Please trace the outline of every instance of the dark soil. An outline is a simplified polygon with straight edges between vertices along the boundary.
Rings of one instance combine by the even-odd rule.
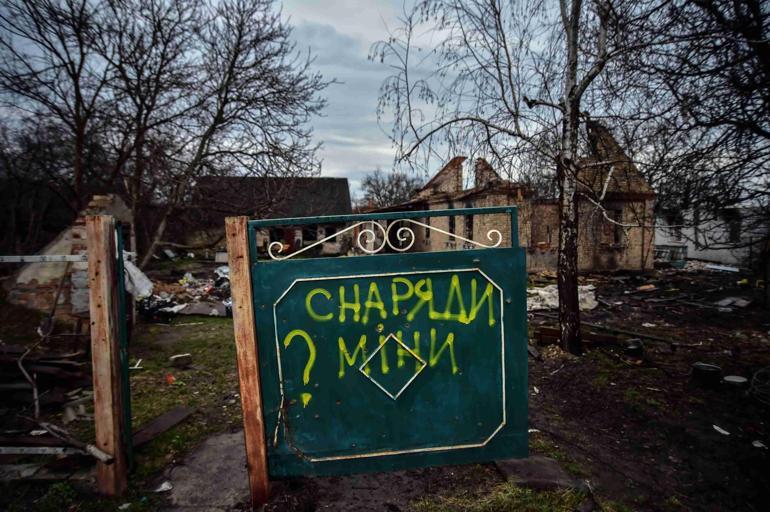
[[[537,386],[539,392],[530,396],[530,423],[556,443],[585,470],[597,493],[623,502],[638,510],[766,510],[770,495],[767,485],[770,463],[767,449],[751,445],[756,440],[770,447],[770,408],[743,389],[724,384],[709,388],[691,381],[691,365],[698,361],[719,365],[726,375],[752,376],[757,370],[770,365],[770,315],[758,305],[721,311],[712,305],[727,296],[752,297],[756,290],[739,283],[735,274],[678,272],[659,275],[658,279],[630,278],[596,278],[597,295],[611,305],[582,315],[584,322],[615,327],[673,340],[675,344],[647,341],[644,359],[626,358],[621,348],[596,348],[577,360],[558,354],[530,364],[531,387]],[[626,293],[650,282],[657,285],[656,291],[644,293]],[[532,325],[554,322],[537,315],[531,321]],[[682,298],[666,302],[656,300],[673,296]],[[715,424],[730,435],[716,431]]]

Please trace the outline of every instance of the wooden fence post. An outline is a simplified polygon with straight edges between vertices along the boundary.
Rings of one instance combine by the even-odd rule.
[[[260,385],[256,330],[251,280],[248,231],[248,217],[228,217],[226,221],[226,231],[230,277],[235,340],[236,345],[240,390],[252,507],[257,507],[267,502],[269,494],[269,481],[267,463],[267,452],[263,416],[262,398]]]
[[[86,222],[88,261],[90,326],[94,399],[94,418],[97,447],[114,457],[114,463],[108,464],[97,462],[97,482],[99,493],[114,497],[123,494],[127,488],[127,469],[125,448],[123,444],[123,403],[119,355],[120,345],[116,250],[115,239],[115,222],[111,216],[87,216]]]

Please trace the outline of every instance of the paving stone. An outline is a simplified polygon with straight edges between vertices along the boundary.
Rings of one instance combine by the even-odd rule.
[[[583,489],[584,484],[570,475],[553,459],[547,457],[535,455],[524,459],[512,459],[496,461],[497,467],[506,478],[510,482],[520,486],[540,490],[575,489]]]
[[[243,432],[237,432],[212,436],[205,441],[179,465],[175,466],[169,470],[166,477],[173,484],[173,489],[168,492],[169,502],[177,510],[206,511],[229,510],[249,501],[248,477]]]

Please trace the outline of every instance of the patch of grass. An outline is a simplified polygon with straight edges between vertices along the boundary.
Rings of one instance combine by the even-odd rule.
[[[231,319],[200,317],[178,317],[171,326],[149,325],[137,333],[131,348],[131,360],[142,359],[143,370],[131,371],[132,405],[133,424],[136,428],[175,407],[182,405],[195,408],[197,412],[180,424],[161,435],[137,452],[135,478],[142,480],[152,475],[176,458],[183,455],[209,435],[242,425],[235,350]],[[189,369],[176,369],[169,364],[169,357],[181,353],[191,353],[193,362]]]
[[[119,511],[121,506],[130,505],[122,510],[133,512],[147,512],[159,510],[163,505],[163,501],[160,495],[150,493],[146,495],[130,490],[125,496],[114,498],[95,497],[90,490],[77,487],[67,482],[59,482],[51,484],[46,484],[26,482],[14,482],[12,491],[14,495],[8,502],[4,503],[5,499],[0,499],[0,505],[8,505],[2,509],[11,512],[19,512],[33,510],[37,512],[59,512],[63,511],[94,512]],[[5,492],[4,487],[0,487],[0,491]]]
[[[613,372],[621,368],[618,362],[602,350],[591,350],[585,357],[596,363],[600,373],[605,373],[609,376]]]
[[[574,491],[557,491],[541,492],[519,487],[509,483],[503,483],[493,488],[488,492],[483,494],[465,493],[449,496],[440,496],[424,497],[413,503],[413,511],[418,512],[447,512],[456,511],[479,512],[503,512],[507,511],[526,512],[545,512],[574,511],[585,497],[582,493]]]
[[[601,510],[604,512],[634,512],[635,509],[629,507],[621,503],[611,500],[606,501],[601,501]]]
[[[51,485],[47,492],[39,501],[36,505],[37,510],[41,512],[56,512],[60,510],[65,510],[77,501],[78,494],[76,490],[69,484],[65,482],[58,482]]]
[[[625,402],[632,407],[643,408],[647,406],[657,409],[663,408],[663,403],[652,397],[646,396],[637,389],[631,388],[624,391],[623,396]]]
[[[675,496],[669,496],[664,503],[664,507],[668,510],[679,510],[683,508],[682,502]]]
[[[584,469],[551,441],[541,434],[536,433],[530,436],[530,451],[549,457],[559,462],[562,467],[573,476],[582,478],[587,476],[588,474]]]
[[[529,439],[529,445],[530,451],[549,457],[560,462],[566,462],[570,460],[566,454],[557,447],[557,445],[552,442],[543,435],[539,433],[533,433]]]
[[[609,386],[610,378],[609,374],[605,372],[598,372],[591,382],[592,387],[597,390],[601,390],[605,389]]]

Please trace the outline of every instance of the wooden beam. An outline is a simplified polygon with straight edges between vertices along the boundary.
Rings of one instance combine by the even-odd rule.
[[[258,342],[255,321],[251,279],[247,217],[228,217],[226,221],[226,229],[235,339],[240,386],[240,390],[252,507],[256,508],[267,502],[269,495],[269,481],[267,463],[267,452],[257,350]]]
[[[120,496],[127,490],[127,469],[123,430],[124,426],[119,352],[120,348],[117,275],[114,219],[109,216],[87,216],[86,224],[88,259],[90,327],[92,360],[96,447],[115,458],[112,464],[97,462],[97,485],[99,493],[110,496]]]

